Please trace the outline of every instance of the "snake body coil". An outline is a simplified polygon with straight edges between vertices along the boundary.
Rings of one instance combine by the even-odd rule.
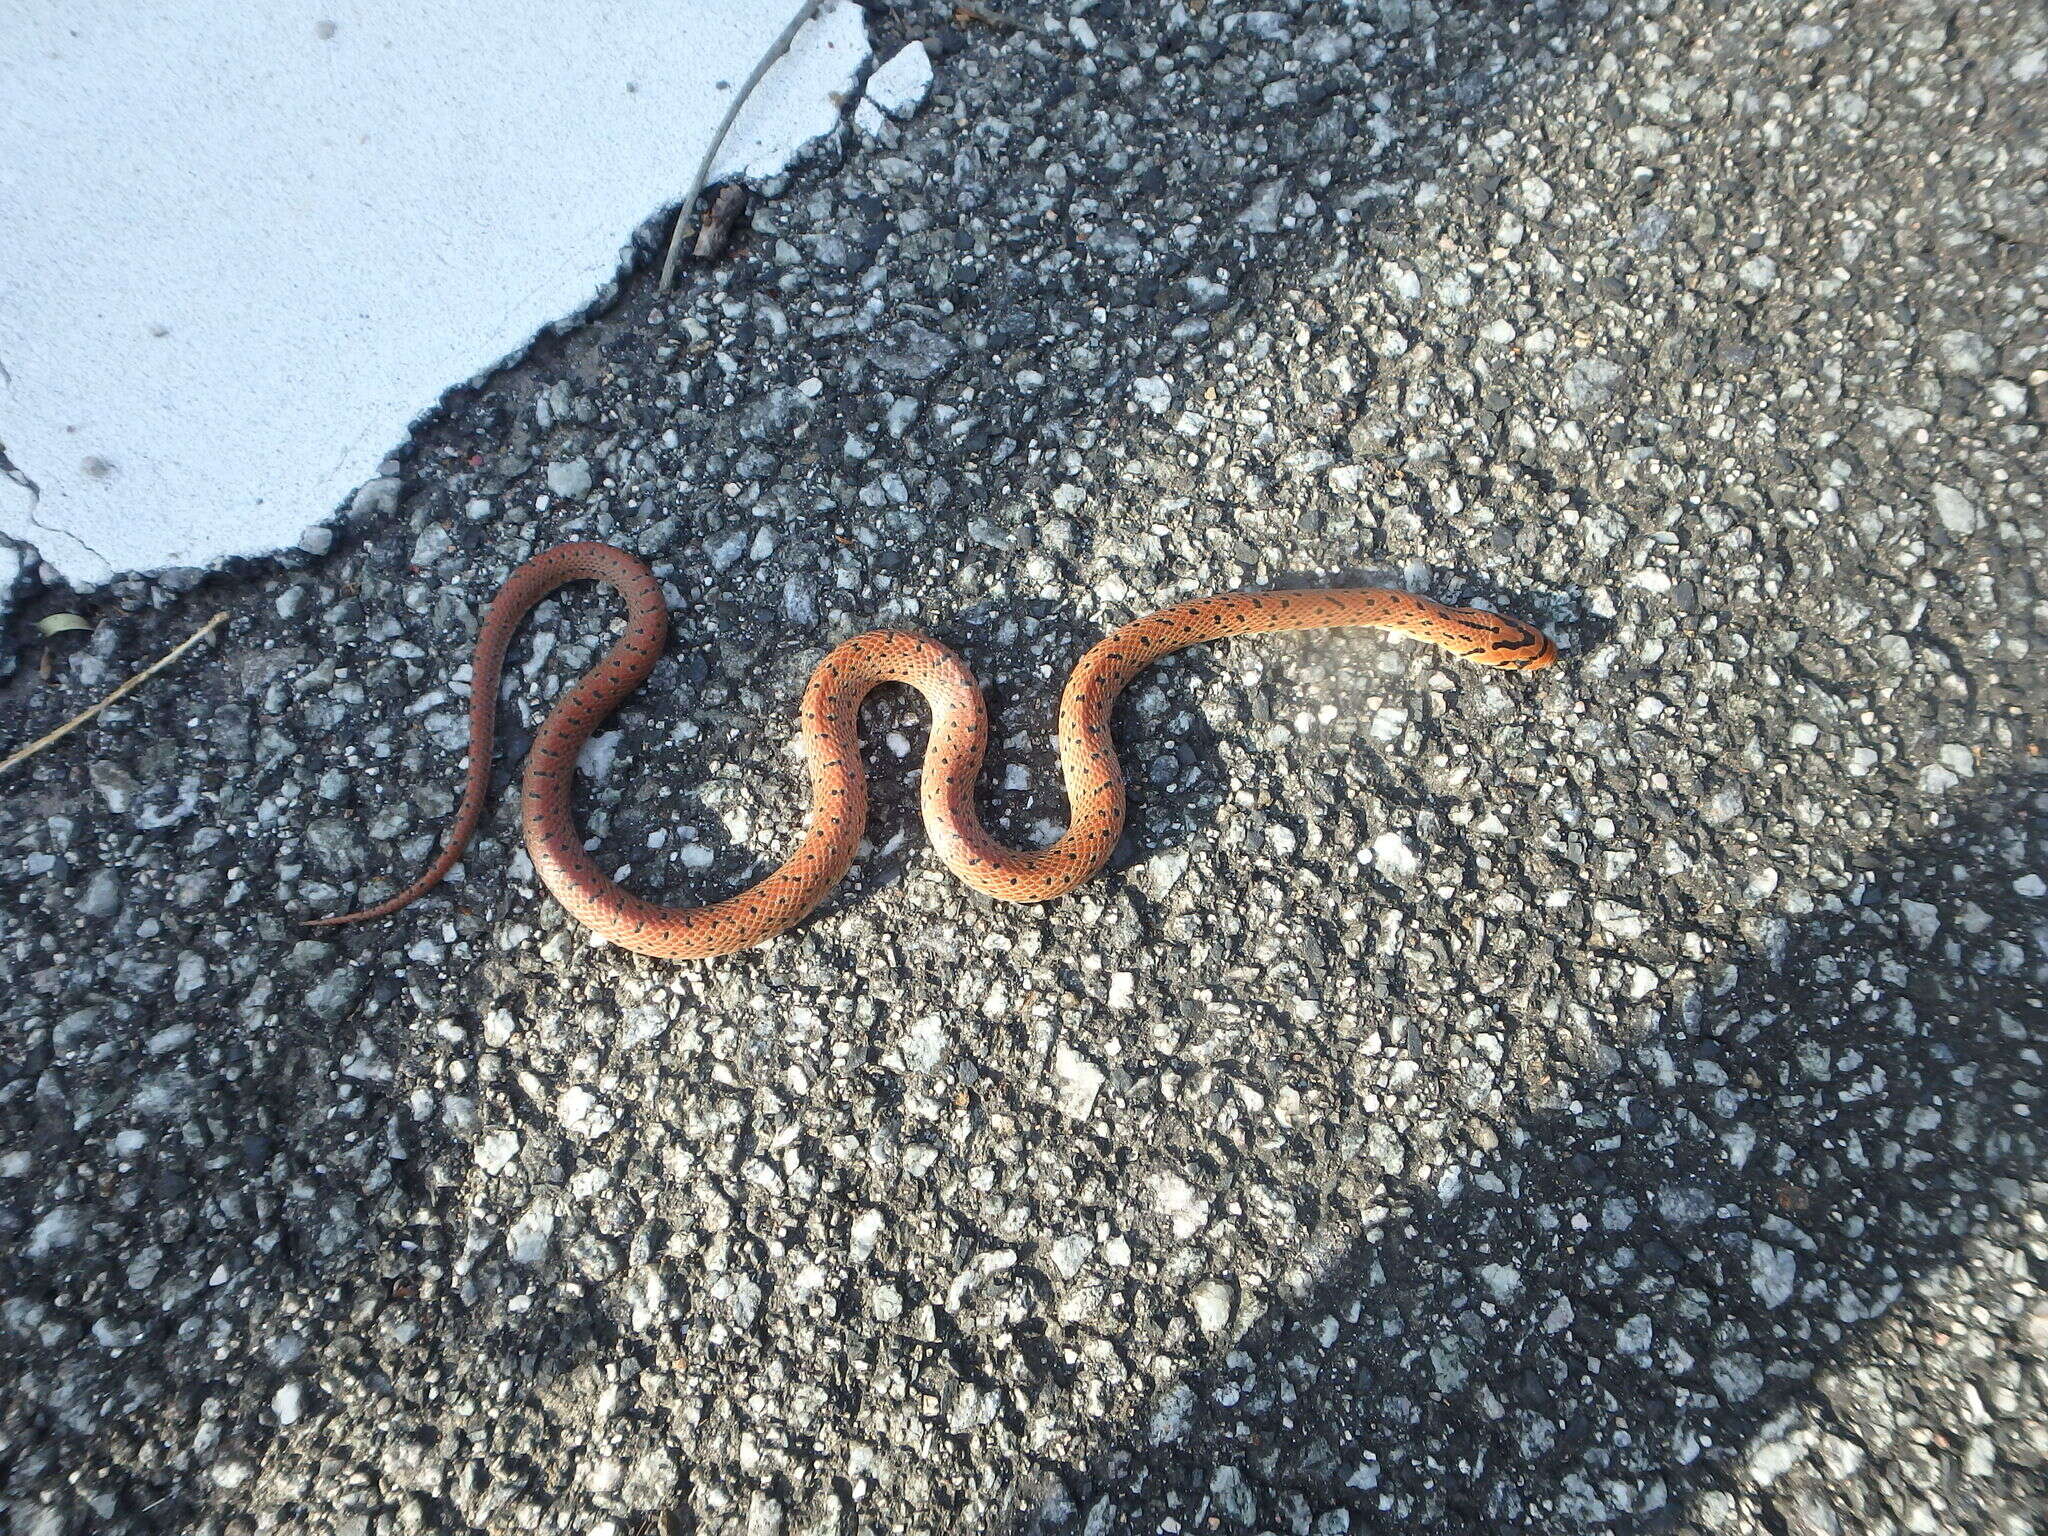
[[[1185,601],[1120,628],[1089,650],[1070,674],[1059,709],[1058,748],[1071,808],[1070,827],[1053,845],[1031,854],[1007,849],[986,834],[975,810],[974,791],[988,734],[985,707],[972,675],[956,652],[927,637],[887,629],[861,635],[836,646],[816,668],[802,701],[799,730],[813,790],[809,820],[799,847],[780,868],[740,894],[700,908],[665,907],[634,896],[598,870],[572,818],[572,780],[581,747],[612,710],[650,674],[666,640],[667,608],[657,583],[639,559],[607,544],[573,543],[542,552],[517,568],[496,595],[481,626],[472,667],[468,771],[456,821],[435,863],[403,892],[364,910],[315,920],[316,926],[353,923],[394,913],[434,887],[460,857],[479,821],[489,778],[499,680],[513,633],[524,616],[551,591],[569,582],[593,578],[617,589],[629,605],[625,636],[556,704],[537,733],[524,772],[522,803],[524,838],[541,880],[579,923],[621,947],[663,959],[699,959],[729,954],[787,931],[815,906],[848,869],[864,830],[868,796],[857,736],[857,712],[869,692],[886,683],[906,683],[924,694],[933,716],[920,789],[923,817],[938,857],[964,882],[1003,900],[1037,903],[1063,894],[1100,871],[1117,844],[1125,818],[1124,787],[1108,724],[1118,693],[1150,662],[1191,645],[1232,636],[1315,628],[1375,627],[1423,639],[1480,664],[1524,672],[1550,666],[1557,649],[1540,630],[1504,616],[1380,588],[1236,593]]]

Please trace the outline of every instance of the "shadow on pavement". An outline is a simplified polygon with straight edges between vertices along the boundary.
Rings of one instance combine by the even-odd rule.
[[[1986,790],[1957,831],[1899,852],[1838,911],[1813,915],[1738,957],[1639,1041],[1591,1041],[1582,1062],[1521,1062],[1523,1108],[1499,1127],[1499,1145],[1369,1217],[1326,1192],[1295,1192],[1329,1216],[1308,1242],[1317,1276],[1237,1339],[1223,1359],[1166,1386],[1148,1425],[1128,1426],[1018,1527],[1026,1531],[1223,1530],[1344,1531],[1540,1529],[1552,1507],[1575,1527],[1675,1530],[1701,1494],[1727,1487],[1773,1487],[1860,1511],[1853,1475],[1867,1449],[1854,1367],[1871,1338],[1938,1296],[1972,1239],[2013,1216],[2041,1177],[2041,1049],[2048,1041],[2039,904],[2013,894],[2038,790],[2008,782]]]

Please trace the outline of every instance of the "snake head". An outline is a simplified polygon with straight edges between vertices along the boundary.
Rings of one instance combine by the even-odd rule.
[[[1472,662],[1505,670],[1534,671],[1549,667],[1558,659],[1557,646],[1542,630],[1510,616],[1483,609],[1459,608],[1450,610],[1456,617],[1455,627],[1439,638],[1439,642]]]
[[[1502,634],[1478,659],[1497,667],[1521,671],[1534,671],[1550,667],[1558,658],[1557,645],[1547,634],[1531,625],[1496,614]]]

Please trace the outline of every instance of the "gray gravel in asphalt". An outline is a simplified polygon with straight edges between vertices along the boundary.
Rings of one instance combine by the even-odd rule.
[[[1438,5],[1429,1],[1048,7],[1007,0],[1022,32],[877,7],[881,46],[924,35],[939,63],[927,105],[770,187],[729,262],[660,297],[643,269],[606,312],[446,408],[340,521],[279,560],[24,599],[0,742],[45,730],[226,606],[226,637],[1,785],[0,1502],[22,1536],[91,1531],[1075,1532],[2030,1532],[2048,1499],[2048,1198],[2039,1115],[2048,937],[2041,761],[2048,23],[2021,3]],[[1565,664],[1518,680],[1370,636],[1237,641],[1161,665],[1120,712],[1134,822],[1110,872],[1058,904],[998,908],[946,877],[923,847],[910,786],[923,720],[901,697],[870,706],[878,819],[853,880],[794,935],[731,961],[672,967],[592,945],[536,887],[504,795],[456,881],[383,924],[312,937],[297,921],[388,894],[430,855],[459,775],[465,648],[489,592],[519,558],[563,538],[609,538],[649,557],[682,613],[671,652],[587,761],[584,825],[636,890],[686,902],[769,868],[803,803],[785,722],[829,644],[876,623],[918,625],[960,646],[995,697],[992,820],[1025,842],[1064,816],[1047,734],[1063,670],[1105,628],[1194,591],[1367,578],[1506,607],[1554,628]],[[615,607],[579,590],[544,607],[519,650],[503,778],[544,702],[595,657]],[[43,680],[32,619],[63,605],[101,621]]]

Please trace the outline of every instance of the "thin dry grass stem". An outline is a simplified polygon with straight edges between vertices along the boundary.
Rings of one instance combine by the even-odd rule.
[[[198,631],[146,668],[130,677],[104,697],[57,728],[0,761],[0,775],[60,740],[133,691],[151,677],[168,667],[226,621],[230,615],[226,611],[215,613]]]
[[[953,6],[954,21],[976,21],[1000,30],[1019,30],[1024,24],[1008,15],[970,0],[961,0]]]
[[[773,64],[787,52],[798,32],[815,11],[821,0],[803,0],[797,11],[736,94],[709,144],[677,213],[665,257],[658,287],[662,293],[669,290],[693,215],[696,202],[708,178],[714,158],[743,105]]]

